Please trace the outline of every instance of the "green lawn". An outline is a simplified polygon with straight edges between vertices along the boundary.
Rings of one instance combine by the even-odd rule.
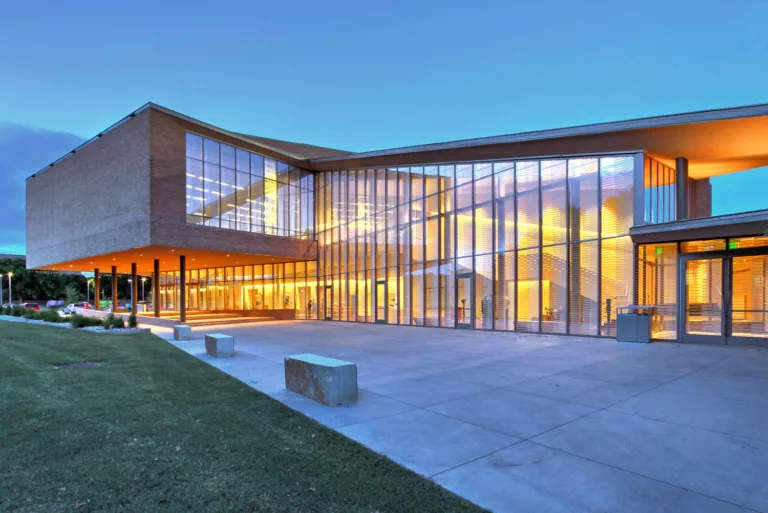
[[[481,511],[480,509],[379,455],[301,415],[150,334],[114,336],[0,321],[0,510],[25,511],[183,510],[204,511]],[[100,367],[55,370],[52,365],[100,360]]]

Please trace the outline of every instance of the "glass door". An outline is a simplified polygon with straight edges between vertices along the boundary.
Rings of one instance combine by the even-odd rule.
[[[730,296],[730,326],[728,343],[740,343],[752,345],[765,345],[768,340],[768,255],[751,255],[747,256],[735,256],[730,259],[731,273]]]
[[[323,316],[325,320],[332,320],[332,312],[333,294],[333,290],[332,286],[326,286],[324,292],[324,301],[322,306],[321,304],[321,311]]]
[[[457,296],[456,307],[456,328],[471,329],[474,316],[474,304],[472,290],[472,273],[456,275],[456,292]]]
[[[387,305],[386,284],[386,280],[376,281],[376,310],[375,323],[381,323],[386,324],[387,320]]]
[[[683,259],[683,311],[682,336],[683,340],[702,343],[725,343],[725,333],[724,298],[726,258],[721,257],[714,257],[700,258],[691,257]]]

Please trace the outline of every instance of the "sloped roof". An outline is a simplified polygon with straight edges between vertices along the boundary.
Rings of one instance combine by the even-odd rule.
[[[352,154],[352,152],[306,144],[263,137],[233,132],[235,134],[250,140],[258,144],[270,147],[281,152],[300,157],[306,160],[319,158],[336,157]]]

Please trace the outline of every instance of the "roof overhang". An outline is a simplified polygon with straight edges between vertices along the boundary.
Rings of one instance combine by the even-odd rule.
[[[378,166],[389,166],[494,159],[605,154],[643,151],[674,167],[675,157],[686,157],[689,161],[689,175],[695,179],[768,165],[768,104],[712,110],[566,128],[375,151],[310,160],[312,168],[318,170],[349,169]]]
[[[760,210],[751,212],[725,215],[705,218],[683,220],[660,224],[652,224],[632,227],[629,232],[633,242],[643,244],[717,238],[751,236],[762,235],[768,227],[768,210]]]
[[[255,264],[264,264],[299,261],[304,259],[267,255],[164,246],[153,245],[133,248],[127,250],[109,253],[38,267],[34,270],[90,272],[98,268],[102,274],[110,274],[112,266],[116,266],[118,274],[131,274],[131,263],[137,263],[137,274],[142,275],[152,275],[155,258],[159,260],[161,271],[170,271],[179,270],[180,260],[180,255],[185,255],[186,269],[197,269]]]

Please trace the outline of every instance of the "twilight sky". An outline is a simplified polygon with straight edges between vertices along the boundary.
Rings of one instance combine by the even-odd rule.
[[[370,2],[346,1],[219,2],[136,0],[129,2],[31,0],[0,3],[0,253],[24,252],[24,178],[149,100],[229,130],[359,151],[697,110],[768,102],[768,0],[649,0],[641,2],[541,0],[536,2],[443,0]],[[755,198],[741,197],[740,202],[758,202],[768,186],[768,171],[762,170]],[[732,191],[739,181],[729,177],[722,191]]]

